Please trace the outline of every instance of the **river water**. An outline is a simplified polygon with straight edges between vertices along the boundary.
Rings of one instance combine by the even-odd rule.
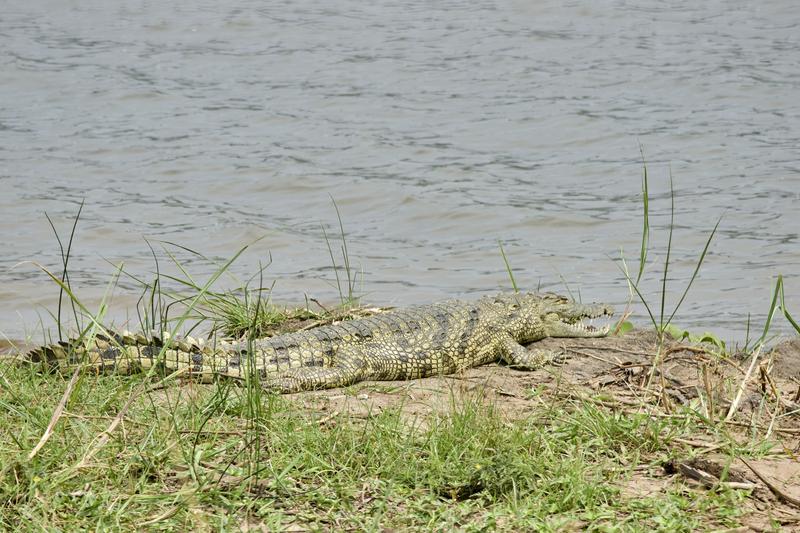
[[[349,255],[367,303],[400,305],[488,293],[510,287],[497,240],[502,240],[518,284],[623,304],[629,293],[618,263],[621,248],[635,270],[641,234],[641,146],[649,167],[653,253],[642,290],[657,307],[669,215],[669,173],[673,175],[676,205],[668,306],[678,298],[713,225],[724,216],[699,276],[676,319],[680,326],[712,330],[726,339],[744,340],[748,316],[760,328],[777,274],[785,275],[788,308],[800,315],[800,10],[795,1],[620,1],[566,2],[509,0],[457,2],[317,0],[273,1],[75,2],[43,1],[6,3],[0,25],[0,333],[18,339],[51,326],[58,288],[35,263],[57,271],[61,255],[45,216],[47,212],[65,239],[80,202],[86,200],[69,264],[73,286],[90,309],[97,306],[118,263],[133,276],[151,279],[154,266],[145,238],[156,248],[162,269],[170,271],[164,246],[201,282],[245,244],[251,245],[215,287],[233,287],[273,257],[263,276],[281,302],[303,303],[304,294],[332,304],[338,297],[323,227],[337,257],[341,254],[334,198],[345,227]],[[133,317],[139,287],[124,275],[115,290],[110,314],[118,323]],[[204,254],[207,260],[160,242],[174,242]],[[647,324],[639,305],[637,323]]]

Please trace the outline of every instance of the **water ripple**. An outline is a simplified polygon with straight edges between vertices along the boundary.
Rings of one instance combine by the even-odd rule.
[[[330,236],[339,233],[331,196],[341,208],[353,261],[365,270],[364,288],[373,302],[401,304],[493,291],[508,284],[496,242],[501,239],[521,284],[563,290],[562,277],[586,299],[625,300],[626,284],[614,260],[622,247],[629,259],[638,252],[641,223],[639,143],[644,146],[651,178],[654,248],[664,247],[669,216],[669,172],[674,176],[677,212],[674,287],[686,283],[709,230],[723,212],[724,218],[705,267],[680,317],[682,324],[741,339],[748,314],[765,313],[774,276],[784,273],[792,309],[800,308],[798,233],[800,189],[799,17],[789,0],[766,4],[715,2],[524,2],[356,2],[352,0],[280,2],[149,2],[135,7],[91,1],[75,5],[28,2],[7,7],[0,30],[3,76],[0,92],[0,228],[5,244],[0,260],[0,332],[18,336],[36,323],[36,305],[53,305],[58,291],[29,260],[57,269],[61,259],[43,212],[65,233],[81,199],[87,201],[70,265],[87,301],[99,302],[116,263],[145,279],[155,270],[145,238],[157,243],[171,240],[209,257],[172,250],[201,279],[246,243],[254,243],[232,272],[245,280],[272,251],[277,298],[300,301],[304,291],[327,301],[337,298],[322,226]],[[120,304],[135,304],[137,286],[127,278],[118,290]],[[657,264],[645,289],[658,292]]]

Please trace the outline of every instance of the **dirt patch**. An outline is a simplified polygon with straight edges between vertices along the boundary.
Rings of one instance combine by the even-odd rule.
[[[800,378],[800,338],[797,338],[784,341],[775,346],[770,355],[773,361],[773,366],[771,370],[772,376],[781,379],[786,379],[797,383]]]

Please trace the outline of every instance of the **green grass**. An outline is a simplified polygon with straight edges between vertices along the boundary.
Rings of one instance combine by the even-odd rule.
[[[685,421],[616,413],[587,403],[549,400],[520,420],[509,421],[492,406],[476,400],[455,404],[449,416],[433,416],[424,420],[405,418],[399,409],[388,409],[365,418],[344,415],[329,419],[300,407],[289,398],[264,395],[257,413],[252,412],[248,390],[225,383],[209,386],[173,384],[136,395],[143,377],[84,376],[79,379],[53,436],[34,458],[28,459],[29,451],[36,445],[65,389],[65,379],[2,363],[0,370],[5,388],[0,400],[0,426],[13,429],[0,435],[0,529],[26,524],[31,530],[130,529],[144,522],[157,529],[237,529],[249,522],[277,530],[296,524],[313,529],[445,529],[484,530],[488,525],[508,530],[530,529],[555,531],[571,525],[590,531],[632,531],[650,527],[666,531],[692,531],[711,522],[722,527],[737,525],[741,495],[731,492],[688,494],[678,486],[657,497],[624,494],[621,488],[641,468],[656,469],[672,452],[674,439],[693,430]],[[99,450],[98,439],[133,395],[123,422]],[[91,450],[95,450],[89,461],[78,467]]]

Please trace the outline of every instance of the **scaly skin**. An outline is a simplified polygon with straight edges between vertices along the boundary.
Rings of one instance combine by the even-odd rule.
[[[346,386],[364,380],[405,380],[453,373],[501,359],[516,368],[534,369],[559,360],[564,354],[540,349],[526,349],[523,345],[548,337],[602,337],[609,329],[581,325],[581,319],[612,315],[611,306],[578,304],[558,295],[526,293],[485,297],[473,302],[451,301],[409,308],[319,327],[314,329],[253,341],[201,343],[183,340],[163,341],[141,335],[98,336],[90,343],[74,341],[41,347],[29,353],[29,360],[70,372],[79,364],[99,371],[144,372],[157,363],[163,372],[182,372],[206,382],[216,377],[244,379],[254,370],[265,388],[285,393]]]

